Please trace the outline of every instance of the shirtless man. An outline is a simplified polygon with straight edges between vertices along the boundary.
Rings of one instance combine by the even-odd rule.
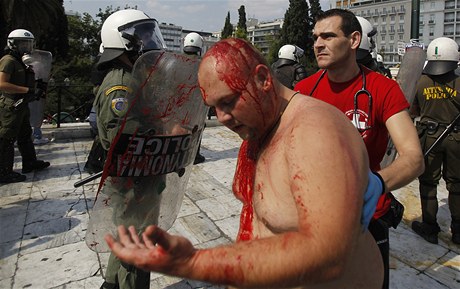
[[[155,226],[149,226],[139,238],[134,228],[119,227],[119,242],[109,235],[105,238],[113,253],[125,262],[144,269],[185,278],[238,287],[277,288],[382,288],[383,266],[378,249],[369,232],[363,232],[360,222],[363,195],[370,180],[366,149],[362,140],[348,119],[339,111],[325,103],[309,97],[304,97],[280,84],[272,74],[268,65],[261,54],[245,40],[229,38],[218,42],[206,54],[201,62],[198,76],[204,100],[208,105],[216,107],[218,120],[243,138],[238,158],[233,187],[234,195],[243,202],[238,241],[234,244],[198,250],[184,237],[171,235]]]

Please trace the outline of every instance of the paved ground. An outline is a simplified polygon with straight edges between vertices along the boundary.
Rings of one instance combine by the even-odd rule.
[[[45,128],[44,132],[47,136],[56,138],[51,143],[36,147],[39,158],[50,161],[53,165],[45,171],[27,174],[27,182],[0,186],[0,289],[34,288],[39,289],[67,289],[98,288],[102,282],[102,274],[108,254],[97,254],[87,248],[84,241],[88,218],[88,210],[92,205],[96,190],[95,182],[79,188],[73,188],[73,183],[88,175],[82,170],[91,145],[88,127],[62,127],[58,129]],[[238,217],[242,205],[231,194],[231,185],[240,139],[233,133],[221,126],[213,126],[211,122],[203,133],[202,152],[206,157],[206,162],[193,167],[185,198],[178,218],[170,231],[187,237],[199,248],[232,242],[237,233]],[[442,230],[439,245],[429,244],[412,232],[409,227],[412,220],[420,217],[417,181],[394,193],[406,206],[404,221],[397,230],[391,230],[391,289],[408,288],[426,289],[441,288],[460,288],[460,247],[453,244],[450,239],[448,206],[446,190],[442,187],[439,193],[440,208],[439,217]],[[194,288],[220,288],[207,284],[174,278],[152,273],[151,288],[189,289]],[[16,158],[16,169],[20,171],[20,159]]]

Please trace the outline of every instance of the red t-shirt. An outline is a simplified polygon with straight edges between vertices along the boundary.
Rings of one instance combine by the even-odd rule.
[[[372,71],[362,66],[365,77],[365,88],[371,95],[371,104],[372,108],[369,114],[369,97],[364,93],[359,93],[357,97],[354,97],[356,93],[363,88],[363,79],[361,73],[349,81],[342,83],[331,82],[328,78],[327,71],[323,76],[318,83],[318,80],[324,71],[322,70],[301,81],[295,86],[294,90],[306,95],[310,95],[316,98],[324,101],[336,107],[343,112],[352,122],[357,127],[363,128],[367,126],[372,127],[367,130],[360,131],[367,149],[370,163],[370,167],[372,171],[379,171],[381,162],[384,156],[387,147],[389,135],[385,123],[392,115],[409,108],[409,104],[396,81],[390,79],[378,73]],[[390,199],[386,193],[380,197],[374,217],[375,220],[385,214],[389,209],[390,203]],[[355,114],[355,98],[357,102],[357,111]],[[316,88],[312,91],[316,84]]]

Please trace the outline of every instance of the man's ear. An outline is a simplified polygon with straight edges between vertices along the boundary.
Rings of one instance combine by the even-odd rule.
[[[270,70],[267,66],[262,64],[258,64],[255,69],[254,72],[255,76],[255,80],[256,80],[258,85],[260,85],[263,90],[268,90],[272,87],[273,83],[273,80],[271,75]]]
[[[351,43],[351,47],[356,50],[358,49],[362,39],[362,35],[358,31],[354,31],[351,35],[350,39]]]

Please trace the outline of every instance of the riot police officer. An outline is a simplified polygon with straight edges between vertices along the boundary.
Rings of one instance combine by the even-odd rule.
[[[25,65],[22,60],[22,56],[32,52],[34,44],[34,37],[32,33],[24,29],[17,29],[8,34],[6,50],[7,54],[0,59],[0,90],[1,94],[0,99],[0,183],[7,183],[20,182],[25,180],[26,176],[13,171],[14,157],[14,142],[17,141],[18,148],[22,158],[22,173],[27,173],[49,167],[50,163],[45,161],[37,160],[35,149],[31,138],[32,132],[29,120],[30,114],[28,103],[33,100],[38,99],[44,94],[44,89],[36,84],[33,70]]]
[[[133,9],[125,9],[113,13],[104,21],[101,31],[102,44],[104,49],[97,64],[97,69],[107,72],[97,91],[94,106],[97,113],[97,122],[98,134],[103,149],[108,152],[120,129],[120,125],[126,114],[129,106],[127,95],[131,90],[132,80],[132,70],[135,62],[142,53],[152,49],[166,49],[157,21],[141,11]],[[102,216],[111,220],[116,225],[133,225],[137,228],[142,228],[142,218],[152,213],[152,208],[159,203],[161,196],[161,184],[157,185],[152,178],[142,178],[136,179],[112,176],[104,184],[101,194],[109,197],[113,212],[111,216]],[[109,258],[105,277],[105,281],[101,288],[115,288],[124,289],[131,288],[144,289],[149,288],[150,280],[150,273],[120,262],[112,253]],[[125,123],[124,133],[130,127],[137,127],[136,120],[131,119]],[[147,197],[139,192],[141,187],[149,187],[150,193]],[[98,212],[94,208],[90,222],[97,222]]]
[[[412,222],[412,229],[427,241],[437,245],[440,228],[437,222],[438,203],[437,196],[437,186],[441,177],[445,180],[447,189],[449,193],[448,203],[452,221],[451,222],[452,242],[460,245],[460,123],[458,119],[460,115],[460,102],[459,98],[460,78],[455,72],[459,58],[458,45],[454,40],[446,37],[442,37],[432,40],[427,49],[427,62],[417,86],[416,96],[411,110],[415,116],[420,115],[420,121],[416,123],[423,151],[425,152],[425,172],[419,176],[419,186],[422,214],[422,222],[416,221]],[[426,152],[443,133],[449,125],[451,131],[427,154]]]
[[[296,83],[308,76],[308,74],[304,66],[300,63],[300,59],[304,54],[304,50],[295,45],[288,44],[281,47],[278,52],[278,60],[271,65],[272,68],[277,79],[285,86],[289,88],[293,89]]]
[[[202,52],[203,44],[203,40],[202,36],[195,32],[191,32],[186,35],[184,39],[184,43],[183,52],[190,57],[193,57],[200,58]],[[205,157],[200,153],[201,144],[201,140],[195,157],[194,164],[197,164],[202,163],[205,161]]]

